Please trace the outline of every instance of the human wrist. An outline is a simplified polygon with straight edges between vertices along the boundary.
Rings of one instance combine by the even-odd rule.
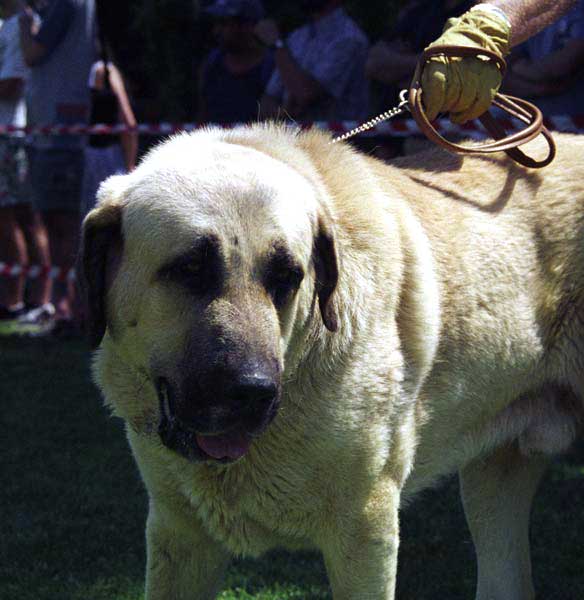
[[[497,51],[504,57],[510,53],[512,29],[511,21],[507,14],[500,8],[492,4],[486,3],[481,3],[472,7],[466,14],[483,36],[484,41],[483,48]]]
[[[511,29],[511,22],[509,16],[499,7],[492,4],[486,3],[481,3],[474,6],[469,10],[472,12],[479,11],[491,13],[504,21],[509,29]]]
[[[510,49],[511,28],[509,24],[509,20],[488,9],[482,10],[481,5],[477,5],[459,17],[448,20],[441,36],[430,46],[439,45],[455,45],[476,47],[491,51],[503,57],[509,53]]]

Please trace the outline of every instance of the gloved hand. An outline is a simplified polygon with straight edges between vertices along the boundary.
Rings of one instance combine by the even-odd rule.
[[[440,112],[449,112],[451,121],[461,123],[479,116],[488,109],[501,83],[502,75],[499,69],[492,61],[474,57],[451,57],[437,56],[430,59],[423,68],[421,76],[422,98],[429,119],[433,121]],[[428,47],[439,45],[462,45],[486,49],[496,53],[503,57],[509,53],[511,27],[504,17],[486,10],[472,10],[465,13],[460,17],[447,20],[442,36]]]

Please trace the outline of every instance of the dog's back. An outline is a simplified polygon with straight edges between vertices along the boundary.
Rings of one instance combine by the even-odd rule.
[[[581,136],[556,134],[559,152],[553,164],[538,172],[511,164],[504,156],[457,157],[435,150],[394,161],[390,185],[407,199],[431,240],[441,284],[449,293],[442,311],[442,340],[436,363],[425,388],[431,424],[428,437],[422,436],[415,473],[409,485],[412,491],[426,486],[441,469],[458,465],[501,444],[517,440],[523,454],[552,454],[566,450],[580,431],[584,415],[584,170],[581,159],[584,154],[584,140]],[[453,410],[458,413],[459,427],[455,441],[443,435]],[[387,181],[385,168],[374,165],[376,172]],[[441,425],[440,414],[449,415]],[[437,450],[442,450],[436,462]]]

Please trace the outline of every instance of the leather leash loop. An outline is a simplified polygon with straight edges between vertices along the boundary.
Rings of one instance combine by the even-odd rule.
[[[503,151],[518,163],[530,168],[541,168],[551,163],[555,156],[555,143],[550,133],[544,125],[541,111],[533,104],[525,100],[499,93],[494,97],[493,104],[515,118],[526,124],[524,128],[514,134],[508,135],[502,125],[487,111],[478,118],[495,141],[471,146],[465,146],[448,141],[439,134],[428,119],[424,108],[420,80],[421,71],[426,62],[434,56],[440,55],[450,57],[479,56],[494,61],[504,76],[507,64],[499,55],[487,50],[465,46],[455,46],[445,45],[427,48],[423,53],[417,65],[408,96],[410,112],[423,133],[433,142],[451,152],[469,154],[476,154]],[[527,155],[518,147],[536,138],[539,134],[543,135],[549,147],[548,155],[544,159],[536,160]]]

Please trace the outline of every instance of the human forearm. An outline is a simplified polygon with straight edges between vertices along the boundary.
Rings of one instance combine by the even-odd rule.
[[[485,0],[475,2],[478,4],[483,3],[490,4],[502,10],[509,19],[511,26],[511,46],[516,46],[551,24],[577,4],[577,0]]]
[[[549,86],[548,86],[543,83],[531,81],[510,72],[505,79],[501,89],[506,93],[516,96],[523,97],[539,97],[549,95],[552,91]]]
[[[127,172],[132,171],[136,165],[138,146],[138,134],[135,130],[122,133],[121,138],[121,143],[124,155]],[[120,105],[121,120],[124,125],[131,128],[136,128],[137,124],[134,114],[124,89],[123,94],[118,96],[118,100]]]
[[[136,120],[126,89],[122,75],[115,65],[111,64],[108,68],[109,78],[110,84],[118,102],[119,118],[124,125],[130,128],[135,128],[137,124]],[[128,131],[121,134],[121,144],[124,156],[127,171],[133,170],[136,164],[138,144],[138,135],[136,131]]]
[[[568,81],[581,72],[584,67],[584,40],[575,39],[566,43],[564,47],[546,56],[536,63],[532,62],[522,62],[517,65],[521,76],[535,82],[541,82],[561,80]]]
[[[382,41],[374,46],[370,50],[365,69],[367,77],[390,85],[400,81],[403,78],[411,75],[415,69],[419,58],[418,54],[410,51],[396,51]]]
[[[29,67],[37,64],[46,56],[46,48],[41,44],[35,40],[33,28],[34,24],[31,9],[27,9],[20,15],[19,19],[20,33],[19,32],[21,51],[25,62]]]
[[[307,72],[301,68],[286,45],[282,43],[282,37],[277,23],[271,19],[264,19],[255,26],[255,34],[261,43],[269,47],[276,47],[275,56],[276,66],[283,84],[294,105],[301,110],[311,104],[316,98],[324,93],[322,86]]]
[[[288,48],[284,47],[276,50],[276,65],[278,69],[283,83],[289,94],[301,107],[305,107],[312,103],[315,99],[323,93],[321,85],[298,65]]]
[[[121,134],[121,143],[126,169],[129,172],[135,168],[138,148],[138,137],[136,132],[125,132]]]

